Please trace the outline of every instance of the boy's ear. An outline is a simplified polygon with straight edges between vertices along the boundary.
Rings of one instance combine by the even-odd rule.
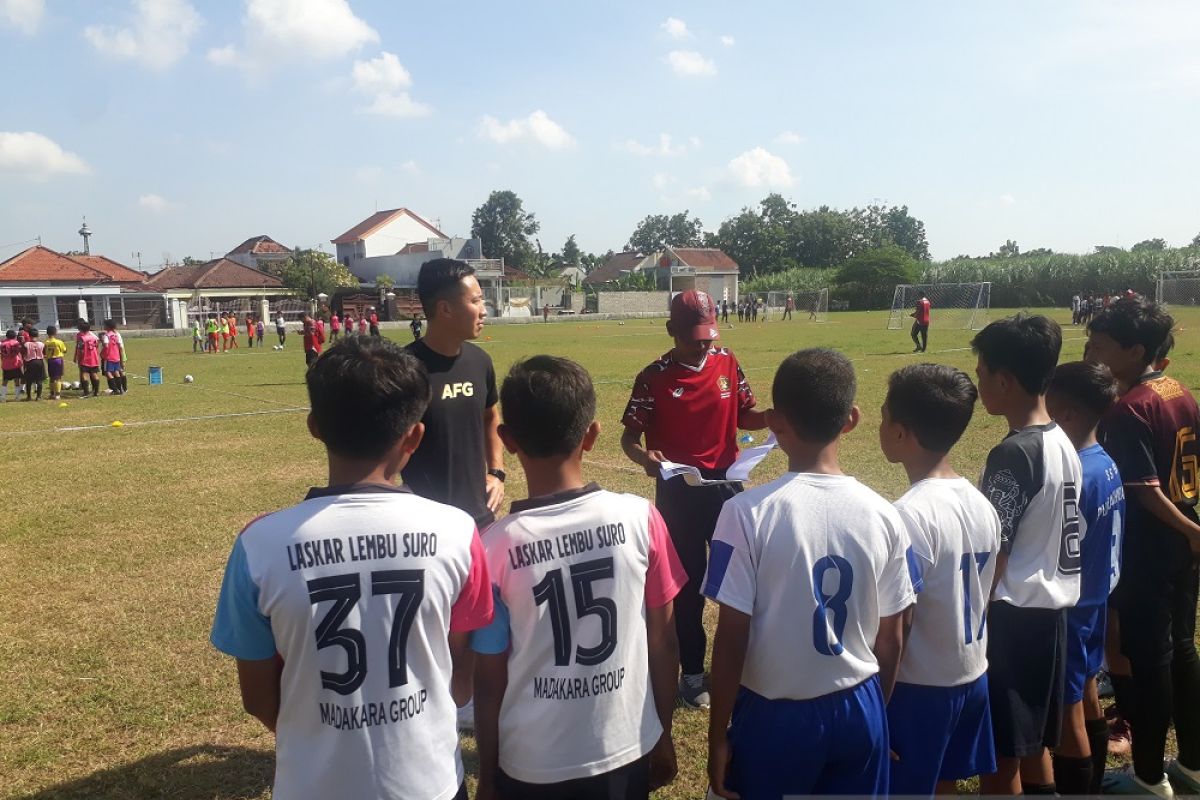
[[[313,438],[321,441],[321,436],[317,426],[314,414],[310,411],[306,419],[307,428]]]
[[[423,422],[418,421],[401,437],[400,444],[400,449],[406,459],[412,455],[419,446],[423,438],[425,427]]]
[[[590,452],[594,447],[601,432],[601,427],[599,421],[593,420],[586,431],[582,441],[582,448],[583,452]]]
[[[847,419],[847,421],[841,432],[842,435],[848,434],[857,427],[861,419],[861,412],[858,406],[854,405],[851,409]]]
[[[516,441],[507,425],[501,423],[498,427],[498,434],[507,452],[514,454],[518,454],[518,449]]]
[[[673,338],[674,336],[672,325],[670,321],[668,320],[665,325],[667,334]]]

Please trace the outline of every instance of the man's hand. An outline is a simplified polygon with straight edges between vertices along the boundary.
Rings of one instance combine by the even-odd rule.
[[[493,513],[497,513],[504,499],[505,491],[504,486],[504,482],[489,473],[486,477],[486,500],[488,509]]]
[[[714,735],[710,731],[709,742],[708,769],[709,782],[713,793],[720,797],[732,800],[739,800],[740,795],[726,788],[725,783],[731,756],[728,740],[726,734]]]
[[[677,761],[672,739],[668,734],[664,733],[650,753],[649,766],[649,786],[652,791],[668,785],[673,781],[677,774]]]
[[[648,477],[658,477],[660,474],[660,467],[661,463],[668,460],[660,450],[645,450],[645,461],[642,466]]]

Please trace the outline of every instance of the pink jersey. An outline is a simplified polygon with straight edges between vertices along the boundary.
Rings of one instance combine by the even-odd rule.
[[[366,318],[360,318],[358,322],[359,334],[366,334],[368,330],[368,322]]]
[[[100,367],[100,343],[98,337],[90,331],[77,334],[76,341],[77,360],[80,366],[96,368]]]
[[[340,321],[338,316],[335,314],[331,316],[330,324],[332,331],[336,332],[340,331]]]
[[[31,339],[24,344],[24,359],[26,362],[44,360],[44,343],[38,340]]]
[[[22,358],[22,344],[16,339],[6,339],[0,342],[0,369],[9,370],[20,369],[23,363]]]
[[[120,334],[115,331],[110,331],[105,334],[103,342],[103,357],[105,361],[112,362],[120,362],[122,359],[121,354],[121,350],[123,342]]]

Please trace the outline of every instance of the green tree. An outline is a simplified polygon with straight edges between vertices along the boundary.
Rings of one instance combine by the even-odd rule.
[[[1012,258],[1020,255],[1020,248],[1015,240],[1008,239],[995,253],[989,254],[989,256],[1004,258]]]
[[[582,252],[577,243],[576,244],[575,234],[571,234],[564,244],[561,253],[561,258],[564,263],[570,265],[579,265],[581,262]]]
[[[515,193],[509,190],[492,191],[484,203],[473,212],[471,234],[481,240],[483,252],[488,258],[503,258],[508,265],[524,270],[534,268],[538,253],[530,240],[541,228],[533,213],[525,211],[521,200]]]
[[[1166,241],[1161,238],[1154,238],[1141,241],[1135,244],[1130,248],[1130,252],[1136,253],[1141,252],[1156,252],[1165,251],[1167,247]]]
[[[395,283],[391,275],[387,274],[378,274],[374,281],[375,285],[378,289],[387,290],[394,288]]]
[[[855,208],[849,212],[858,242],[857,251],[880,248],[888,244],[895,244],[905,250],[914,260],[929,261],[930,255],[923,222],[910,214],[906,206],[891,207],[879,204],[873,204],[863,209]]]
[[[896,284],[911,283],[917,273],[917,264],[907,251],[895,244],[890,244],[855,255],[843,264],[837,273],[836,281],[839,285],[854,284],[872,288],[880,287],[893,288]]]
[[[817,209],[798,213],[792,224],[793,257],[803,266],[820,268],[839,266],[854,254],[856,245],[854,219],[845,212],[822,206]]]
[[[301,250],[291,256],[280,266],[278,274],[285,286],[296,290],[306,297],[314,299],[321,293],[332,295],[337,288],[351,288],[360,286],[358,278],[351,273],[348,268],[338,262],[329,254],[315,250]]]
[[[702,246],[703,240],[703,225],[698,217],[688,217],[689,211],[685,211],[672,215],[649,215],[640,222],[630,236],[626,249],[648,254],[662,249],[667,246],[690,247]]]

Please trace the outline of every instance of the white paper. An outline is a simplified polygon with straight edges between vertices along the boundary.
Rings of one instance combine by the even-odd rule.
[[[704,479],[697,467],[666,461],[660,463],[660,473],[665,481],[681,475],[689,486],[699,486],[748,481],[751,472],[777,445],[775,437],[772,433],[763,444],[742,450],[735,462],[728,468],[726,480]]]

